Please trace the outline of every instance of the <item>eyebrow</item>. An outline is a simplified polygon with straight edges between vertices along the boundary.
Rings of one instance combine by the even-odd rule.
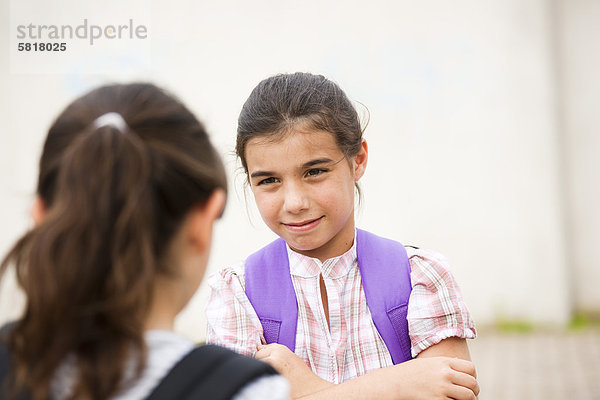
[[[304,169],[309,168],[316,165],[323,164],[331,163],[334,161],[328,158],[321,158],[319,159],[312,160],[307,162],[302,165],[301,169]]]
[[[305,163],[299,168],[302,169],[306,169],[317,165],[331,163],[333,162],[333,160],[329,158],[320,158],[318,159],[312,160]],[[251,174],[250,177],[251,178],[269,177],[277,174],[275,172],[267,171],[256,171]]]
[[[258,171],[253,173],[249,176],[252,178],[264,177],[276,175],[275,174],[274,172],[266,171]]]

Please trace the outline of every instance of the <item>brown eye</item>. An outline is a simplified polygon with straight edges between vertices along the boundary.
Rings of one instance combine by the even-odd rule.
[[[258,186],[263,185],[267,185],[278,182],[278,179],[273,177],[269,177],[269,178],[264,179],[258,182],[257,185]]]
[[[322,174],[326,172],[328,172],[328,170],[320,168],[313,168],[315,169],[311,169],[306,172],[306,176],[311,177],[317,176]]]

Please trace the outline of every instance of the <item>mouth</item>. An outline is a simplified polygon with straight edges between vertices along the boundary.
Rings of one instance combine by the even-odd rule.
[[[325,216],[321,216],[321,217],[313,219],[301,221],[299,222],[295,222],[281,223],[290,230],[298,232],[306,231],[311,229],[318,225],[320,222],[324,217]]]

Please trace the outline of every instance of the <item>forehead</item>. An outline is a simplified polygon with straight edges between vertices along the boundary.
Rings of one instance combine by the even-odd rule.
[[[293,130],[280,135],[253,138],[246,144],[246,159],[249,170],[257,168],[262,168],[267,165],[274,165],[279,166],[301,164],[313,159],[324,158],[328,158],[337,160],[344,155],[337,145],[334,137],[331,133],[321,130]]]

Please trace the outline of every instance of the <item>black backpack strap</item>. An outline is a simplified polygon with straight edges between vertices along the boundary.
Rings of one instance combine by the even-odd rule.
[[[7,395],[11,368],[12,364],[12,358],[11,353],[6,343],[6,337],[16,324],[16,321],[5,324],[5,325],[0,328],[0,399],[5,399]],[[16,400],[29,400],[31,397],[26,390],[20,392],[15,396],[10,398]]]
[[[276,374],[275,370],[267,364],[215,345],[206,345],[194,349],[178,362],[146,400],[193,399],[229,400],[239,391],[242,387],[260,377]]]
[[[7,347],[4,342],[0,338],[0,395],[6,391],[7,379],[8,373],[10,369],[11,360],[10,359],[10,354]]]
[[[15,321],[10,323],[6,324],[0,328],[0,390],[4,390],[7,383],[7,378],[11,363],[11,355],[9,350],[6,344],[6,338],[8,334],[14,325]]]

